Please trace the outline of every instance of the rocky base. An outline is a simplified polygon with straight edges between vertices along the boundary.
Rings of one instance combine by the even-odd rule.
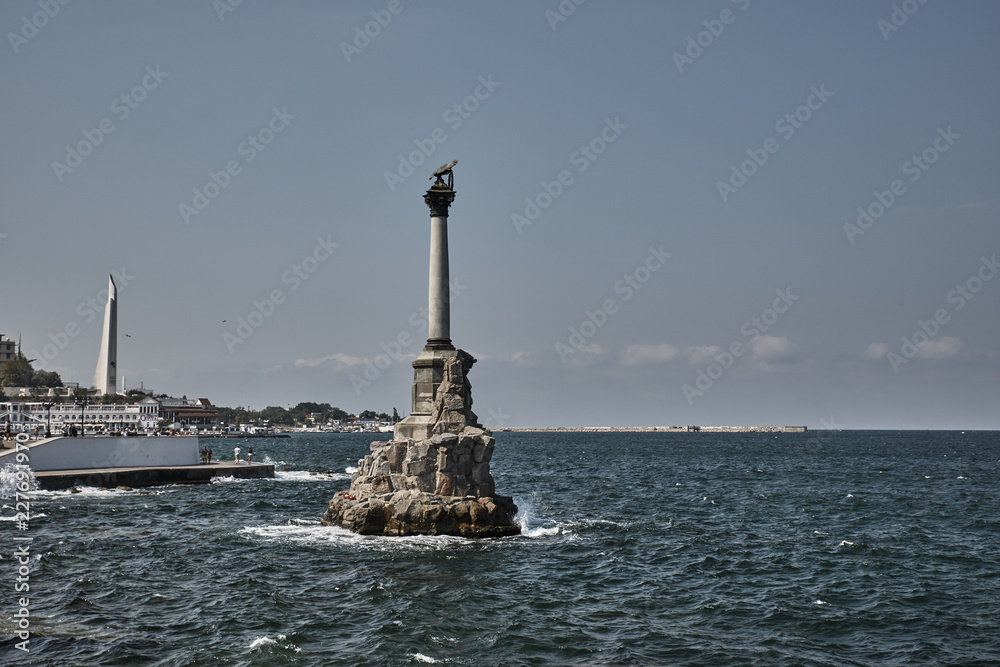
[[[498,537],[520,534],[520,527],[513,521],[518,508],[510,497],[496,495],[490,465],[496,440],[481,426],[472,410],[471,388],[466,375],[476,359],[462,350],[425,347],[415,362],[414,412],[395,427],[393,440],[371,442],[371,452],[359,461],[348,491],[339,492],[333,497],[321,519],[322,524],[338,526],[361,534],[394,536],[426,534],[471,537]]]
[[[334,495],[321,519],[321,524],[338,526],[361,534],[393,536],[416,535],[449,535],[473,538],[502,537],[520,534],[520,526],[513,520],[518,508],[510,497],[445,496],[414,490],[406,490],[357,498],[347,490]]]

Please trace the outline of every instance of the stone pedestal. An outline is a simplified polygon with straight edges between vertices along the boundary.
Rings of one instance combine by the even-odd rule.
[[[474,537],[496,537],[520,534],[520,527],[514,520],[517,509],[511,498],[495,495],[495,485],[489,466],[495,442],[490,433],[479,425],[472,409],[471,388],[466,374],[476,360],[463,350],[434,350],[426,347],[415,362],[414,404],[425,410],[419,414],[412,414],[396,426],[393,440],[372,442],[370,453],[358,462],[358,471],[353,475],[350,490],[336,493],[321,519],[323,525],[336,525],[362,534],[397,535],[423,534]]]

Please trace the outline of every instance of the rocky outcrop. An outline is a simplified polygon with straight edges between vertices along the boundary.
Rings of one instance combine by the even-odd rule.
[[[360,460],[349,490],[336,493],[320,520],[326,525],[335,525],[360,533],[398,536],[420,534],[474,537],[496,537],[519,534],[520,528],[514,521],[517,508],[510,497],[496,495],[490,465],[496,440],[480,426],[471,410],[471,389],[466,376],[475,359],[462,350],[446,350],[427,355],[422,367],[435,371],[435,381],[428,389],[434,397],[425,414],[414,415],[397,425],[394,440],[372,442],[371,453]],[[430,436],[413,438],[413,434]]]
[[[324,525],[337,525],[361,534],[394,536],[415,535],[452,535],[472,538],[509,536],[519,534],[521,528],[512,521],[517,508],[509,497],[464,497],[446,496],[410,490],[383,494],[374,494],[362,499],[355,498],[348,492],[337,493],[331,501],[321,520]]]

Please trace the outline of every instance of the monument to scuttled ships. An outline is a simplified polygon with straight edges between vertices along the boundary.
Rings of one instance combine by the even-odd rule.
[[[454,347],[450,338],[449,269],[447,222],[450,206],[456,194],[452,186],[454,161],[436,170],[431,178],[436,180],[424,196],[431,218],[429,301],[429,329],[427,343],[413,363],[412,409],[410,415],[395,426],[393,440],[372,442],[371,453],[360,460],[349,490],[335,493],[321,519],[323,524],[339,526],[359,533],[397,536],[418,534],[493,537],[519,534],[521,529],[514,519],[517,509],[511,497],[497,495],[490,467],[495,442],[490,432],[483,428],[474,412],[468,373],[476,360],[468,353]]]

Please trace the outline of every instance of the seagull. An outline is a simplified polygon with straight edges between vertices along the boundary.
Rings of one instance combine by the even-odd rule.
[[[430,180],[436,177],[442,176],[447,173],[451,171],[453,167],[457,164],[458,160],[452,160],[452,161],[436,169],[429,179]]]

